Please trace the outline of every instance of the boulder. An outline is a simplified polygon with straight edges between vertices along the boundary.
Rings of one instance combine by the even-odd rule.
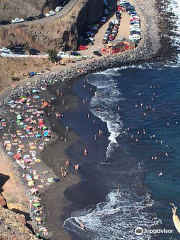
[[[0,194],[0,206],[6,208],[7,208],[7,204],[6,200],[2,194]]]

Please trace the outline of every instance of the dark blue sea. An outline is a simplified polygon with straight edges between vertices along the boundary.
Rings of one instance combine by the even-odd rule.
[[[118,239],[127,240],[144,239],[167,240],[180,239],[179,235],[173,223],[172,216],[172,202],[177,208],[177,215],[180,215],[180,88],[180,67],[166,67],[159,64],[115,69],[89,75],[76,81],[73,87],[73,91],[80,99],[80,105],[78,109],[69,111],[62,122],[78,133],[81,139],[69,149],[68,153],[75,163],[79,163],[81,167],[79,172],[82,182],[66,190],[65,195],[72,203],[67,211],[70,217],[64,222],[64,226],[68,231],[73,239],[84,240],[114,240]],[[149,233],[148,230],[167,230],[171,233]],[[143,235],[136,235],[135,230],[138,226],[143,229]],[[88,156],[83,155],[83,148],[88,150]],[[82,222],[85,227],[84,231],[79,227]],[[103,130],[103,136],[98,135],[99,130]]]

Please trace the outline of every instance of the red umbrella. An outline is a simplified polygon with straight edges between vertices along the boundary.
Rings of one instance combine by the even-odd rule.
[[[41,120],[39,121],[39,125],[41,125],[45,122],[42,120]]]
[[[22,158],[21,157],[19,154],[15,154],[17,155],[14,155],[14,158],[18,160]]]

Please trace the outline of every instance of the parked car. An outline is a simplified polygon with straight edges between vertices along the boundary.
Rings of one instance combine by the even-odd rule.
[[[78,48],[78,50],[84,50],[88,49],[87,46],[80,45]]]
[[[88,30],[89,29],[93,31],[97,31],[98,29],[98,25],[92,25],[88,26]]]
[[[47,12],[45,16],[48,17],[56,15],[57,14],[53,11],[49,11],[48,14]]]
[[[107,44],[108,38],[106,37],[104,37],[102,41],[103,44]]]
[[[45,17],[44,14],[41,14],[35,17],[36,20],[41,19]]]
[[[55,8],[55,12],[58,12],[62,10],[64,8],[62,6],[58,6]]]
[[[40,53],[40,51],[34,48],[33,48],[29,49],[30,56],[31,55],[36,55],[36,54]]]
[[[18,47],[12,47],[11,50],[14,54],[24,54],[24,52],[21,46],[16,46]]]
[[[116,19],[115,21],[116,22],[114,23],[119,25],[120,23],[120,19]]]
[[[64,52],[58,52],[57,56],[62,58],[66,58],[70,56],[66,53]]]
[[[12,54],[11,50],[5,47],[3,47],[0,49],[1,55],[2,53],[7,54]]]
[[[109,12],[108,9],[105,9],[104,11],[104,15],[108,15]]]
[[[81,54],[75,51],[72,51],[70,54],[70,55],[75,56],[79,57],[77,56],[83,56]]]
[[[99,57],[103,55],[98,51],[94,51],[93,54],[99,56]]]
[[[6,25],[12,23],[10,21],[2,20],[4,21],[0,21],[0,25]]]
[[[88,39],[87,41],[89,45],[94,45],[94,42],[92,40]]]
[[[62,4],[63,8],[68,2],[68,1],[64,1]]]
[[[24,22],[24,19],[20,18],[22,19],[18,18],[13,19],[11,22],[14,23],[19,23]]]
[[[107,19],[106,17],[102,17],[101,19],[101,23],[105,23]]]
[[[91,31],[88,31],[84,33],[85,36],[90,37],[94,37],[95,34]]]
[[[32,21],[36,19],[32,16],[25,18],[25,21]]]
[[[130,34],[129,39],[133,41],[134,40],[140,40],[141,37],[139,36],[141,35],[135,34],[132,35],[131,36]]]

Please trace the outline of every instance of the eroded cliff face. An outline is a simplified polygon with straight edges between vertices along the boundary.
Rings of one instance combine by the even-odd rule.
[[[24,25],[18,25],[0,26],[0,46],[5,46],[10,47],[21,44],[29,48],[34,47],[42,51],[47,51],[48,49],[65,50],[76,50],[78,41],[78,36],[82,34],[87,25],[98,22],[102,16],[103,12],[103,0],[77,0],[77,2],[71,10],[65,17],[59,18],[52,20],[39,21],[27,23]],[[55,1],[48,0],[44,6],[44,8],[48,7],[51,2],[55,4]]]
[[[77,18],[77,30],[80,35],[81,35],[87,26],[87,25],[95,23],[99,23],[100,20],[103,14],[103,0],[86,0],[86,2],[82,8],[81,9]]]
[[[0,21],[3,20],[9,20],[13,19],[17,17],[25,18],[26,17],[39,15],[40,13],[44,13],[55,8],[57,6],[61,4],[64,0],[9,0],[1,0],[0,3]]]

